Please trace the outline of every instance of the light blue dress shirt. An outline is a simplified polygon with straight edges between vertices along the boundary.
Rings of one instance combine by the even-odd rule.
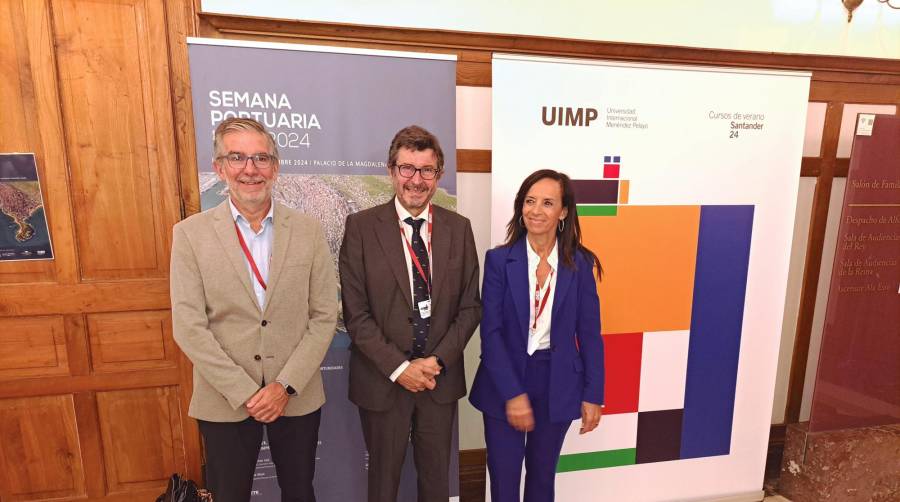
[[[229,204],[231,212],[263,280],[268,284],[268,275],[272,252],[274,236],[273,216],[274,208],[274,200],[262,224],[260,232],[254,232],[251,228],[249,223],[239,211],[229,198]],[[257,279],[247,258],[242,251],[250,278],[260,310],[265,307],[266,292]]]

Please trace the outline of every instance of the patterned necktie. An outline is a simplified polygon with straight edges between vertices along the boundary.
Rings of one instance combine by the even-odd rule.
[[[413,341],[412,358],[420,358],[425,356],[425,350],[430,324],[430,317],[423,319],[419,311],[419,303],[430,298],[427,283],[418,270],[411,256],[411,263],[413,279],[413,303],[415,313],[412,317],[413,321]],[[431,278],[428,251],[420,233],[421,227],[425,220],[408,217],[403,221],[412,226],[413,230],[411,245],[413,251],[426,277]]]

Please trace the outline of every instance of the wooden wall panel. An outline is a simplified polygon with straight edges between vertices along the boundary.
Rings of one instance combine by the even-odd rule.
[[[91,314],[86,317],[90,341],[92,366],[95,373],[150,369],[176,368],[176,347],[172,338],[171,325],[171,314],[169,310],[162,311]]]
[[[151,277],[164,277],[167,272],[170,228],[179,215],[177,173],[171,168],[175,160],[171,121],[164,5],[158,1],[61,0],[53,2],[53,14],[65,128],[71,169],[77,240],[82,278],[86,280]]]
[[[18,2],[2,2],[0,6],[0,74],[5,75],[0,81],[0,104],[4,111],[4,131],[0,138],[0,152],[33,152],[39,155],[39,131],[34,119],[35,113],[34,94],[30,84],[33,80],[28,59],[29,52],[26,32],[13,24],[14,20],[23,16],[24,12],[22,4]],[[46,261],[25,261],[0,267],[0,281],[5,282],[19,281],[24,282],[48,280],[53,278],[53,263]]]
[[[3,110],[3,132],[0,136],[0,152],[35,152],[44,198],[44,210],[51,232],[56,259],[52,261],[38,261],[0,262],[0,284],[45,282],[71,279],[74,266],[66,170],[59,114],[52,44],[49,35],[49,16],[44,2],[25,0],[0,1],[0,71],[4,77],[0,81],[0,106]]]
[[[193,0],[1,0],[0,15],[0,102],[5,131],[0,137],[0,151],[35,152],[55,252],[54,261],[0,262],[0,500],[154,500],[173,471],[200,481],[199,437],[195,422],[182,412],[189,396],[191,369],[172,339],[168,292],[168,261],[171,227],[181,216],[179,177],[181,170],[175,140],[193,132],[175,130],[173,100],[188,94],[185,36],[193,36],[198,3]],[[172,50],[180,72],[174,76],[169,63]],[[193,165],[193,155],[187,155],[185,165]]]
[[[177,168],[181,188],[180,197],[182,204],[180,213],[182,217],[186,214],[193,214],[200,211],[199,203],[196,207],[188,207],[189,201],[199,201],[199,188],[197,184],[196,148],[194,136],[194,126],[187,43],[187,37],[197,36],[199,0],[180,0],[166,3],[169,42],[170,66],[170,78],[172,92],[175,140],[178,160]]]
[[[3,295],[0,295],[0,315],[38,315],[47,311],[51,308],[45,303],[48,298],[53,298],[52,312],[63,314],[74,314],[92,312],[164,309],[169,307],[169,282],[167,278],[150,280],[85,283],[74,285],[36,284],[3,285]]]
[[[86,496],[84,472],[77,431],[72,395],[51,396],[0,400],[0,499],[13,501],[71,497]]]
[[[119,373],[106,373],[91,375],[84,375],[51,377],[28,379],[19,379],[14,385],[4,382],[0,387],[0,398],[18,398],[23,397],[53,395],[61,393],[87,393],[97,391],[98,389],[109,390],[145,388],[155,386],[175,386],[184,384],[184,375],[177,369],[153,370],[134,371]]]
[[[0,62],[0,70],[4,76],[0,81],[0,101],[4,108],[4,133],[0,138],[0,148],[5,152],[13,151],[18,152],[28,151],[28,147],[35,142],[29,140],[29,136],[35,131],[27,126],[27,117],[31,115],[26,113],[25,98],[23,94],[23,84],[31,81],[30,67],[27,63],[27,46],[23,29],[14,29],[14,20],[23,17],[22,4],[15,2],[2,2],[0,6]]]
[[[96,393],[106,469],[107,488],[110,493],[157,487],[164,489],[167,480],[171,473],[185,470],[182,435],[180,423],[181,419],[176,392],[173,387],[166,387]]]
[[[491,173],[492,150],[473,150],[457,149],[457,172]]]
[[[66,334],[63,316],[36,317],[0,318],[0,380],[32,377],[65,375],[69,374]]]

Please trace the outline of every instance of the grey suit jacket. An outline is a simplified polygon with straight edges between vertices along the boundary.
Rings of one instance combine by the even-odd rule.
[[[258,306],[244,256],[237,239],[233,218],[227,200],[216,207],[190,217],[174,226],[170,278],[174,339],[193,364],[193,392],[188,415],[205,421],[228,422],[241,421],[249,416],[244,403],[266,382],[283,381],[296,389],[297,395],[290,398],[284,412],[286,416],[304,415],[316,410],[326,401],[319,368],[334,334],[337,311],[337,295],[334,265],[320,225],[316,220],[274,202],[274,241],[264,309]]]
[[[413,308],[408,274],[395,204],[392,200],[385,204],[348,216],[339,261],[344,321],[352,341],[350,364],[350,400],[364,409],[382,411],[390,408],[398,393],[407,391],[388,378],[411,353]],[[447,365],[438,377],[436,389],[428,392],[437,403],[450,403],[464,396],[466,392],[463,351],[480,320],[479,270],[474,240],[469,219],[435,205],[432,241],[432,317],[425,353],[437,355]]]

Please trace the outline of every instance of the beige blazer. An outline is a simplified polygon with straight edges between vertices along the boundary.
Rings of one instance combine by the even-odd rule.
[[[304,415],[317,410],[326,401],[319,367],[334,335],[337,312],[337,296],[335,267],[320,224],[316,220],[276,203],[273,216],[274,238],[265,307],[260,310],[254,294],[244,255],[238,241],[231,212],[227,200],[217,207],[192,216],[174,226],[170,281],[174,339],[193,364],[193,393],[188,415],[198,419],[217,422],[239,422],[249,416],[244,403],[265,383],[280,381],[291,385],[298,393],[290,399],[284,411],[286,416]]]

